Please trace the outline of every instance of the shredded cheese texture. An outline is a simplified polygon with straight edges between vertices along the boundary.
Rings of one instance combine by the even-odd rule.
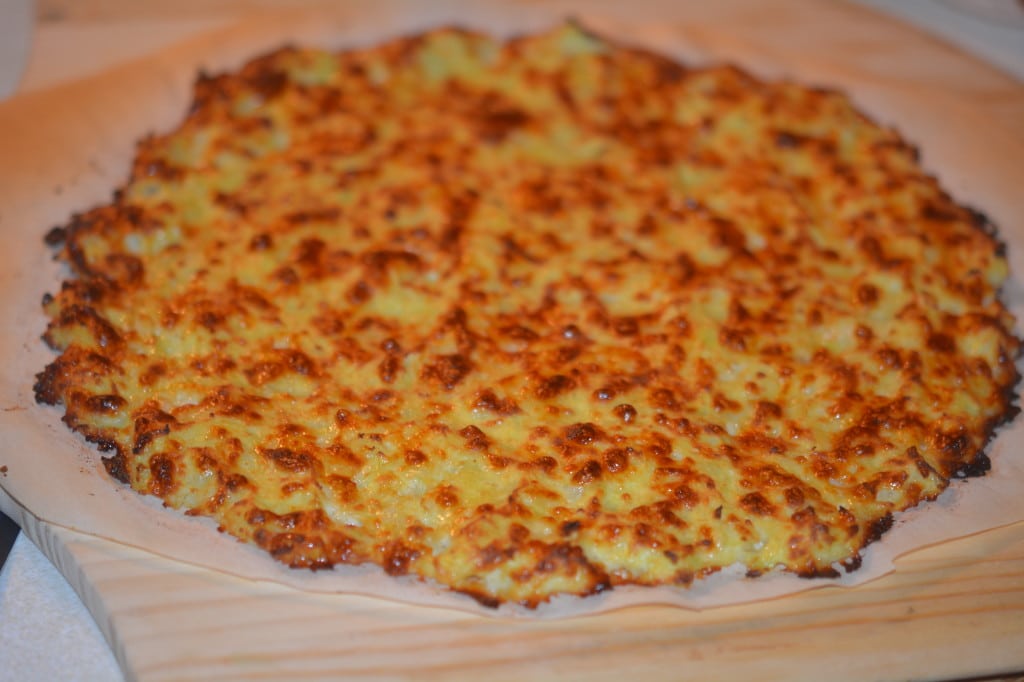
[[[738,562],[755,574],[779,568],[815,577],[857,567],[862,549],[887,529],[894,513],[938,496],[954,477],[985,472],[984,446],[998,424],[1012,416],[1018,342],[997,293],[1008,272],[1001,247],[984,217],[955,203],[919,165],[913,147],[859,113],[842,94],[783,82],[764,83],[730,66],[692,69],[570,26],[505,42],[447,28],[352,52],[282,49],[229,74],[199,77],[190,114],[176,130],[141,141],[130,178],[110,203],[80,214],[47,237],[73,274],[44,304],[51,321],[44,339],[61,354],[37,376],[37,400],[64,406],[66,423],[104,450],[110,475],[181,510],[217,519],[223,530],[297,568],[373,562],[389,573],[420,575],[491,605],[512,601],[535,607],[557,593],[587,595],[619,585],[685,584]]]

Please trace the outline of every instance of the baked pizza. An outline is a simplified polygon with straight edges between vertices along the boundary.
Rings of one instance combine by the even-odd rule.
[[[36,400],[63,408],[65,423],[97,446],[112,477],[185,513],[213,517],[224,531],[297,569],[371,563],[390,574],[419,576],[493,606],[507,601],[535,607],[557,594],[588,595],[622,585],[683,585],[738,563],[752,575],[777,570],[824,577],[857,567],[863,549],[887,530],[895,513],[936,497],[957,477],[983,474],[989,465],[983,449],[998,425],[1013,416],[1019,342],[997,292],[1008,275],[1004,249],[984,216],[959,204],[921,167],[915,148],[834,91],[758,79],[730,65],[693,68],[569,25],[508,41],[448,27],[358,50],[279,49],[232,73],[199,76],[191,108],[179,128],[141,140],[129,178],[108,204],[83,212],[46,236],[69,276],[43,303],[50,322],[43,339],[59,354],[36,378]]]

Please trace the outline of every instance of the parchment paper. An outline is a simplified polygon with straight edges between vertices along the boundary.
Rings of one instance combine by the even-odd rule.
[[[988,449],[993,468],[985,478],[956,483],[936,501],[899,515],[892,531],[866,551],[861,569],[835,580],[807,580],[779,573],[746,580],[739,566],[697,583],[691,588],[623,588],[589,598],[560,598],[532,613],[509,606],[493,612],[470,599],[409,578],[393,579],[374,567],[345,567],[317,573],[287,569],[262,552],[217,532],[214,523],[162,508],[158,500],[141,497],[112,480],[100,466],[100,454],[60,423],[61,410],[36,406],[32,390],[34,377],[54,356],[38,339],[47,324],[39,306],[43,293],[55,291],[64,275],[41,240],[51,226],[66,223],[71,213],[106,201],[127,175],[135,141],[146,133],[171,129],[184,117],[197,69],[216,71],[236,68],[253,56],[290,42],[331,48],[356,47],[441,24],[455,23],[504,35],[543,30],[571,15],[610,37],[660,50],[690,63],[730,60],[761,77],[789,79],[846,90],[862,109],[883,123],[894,125],[922,149],[924,163],[960,201],[984,210],[999,225],[1015,274],[1003,296],[1019,319],[1024,317],[1024,197],[1017,177],[1024,141],[1010,123],[1024,110],[1024,86],[929,39],[840,3],[821,3],[814,14],[814,22],[842,21],[856,11],[858,31],[845,31],[839,44],[818,25],[800,25],[797,0],[785,0],[787,24],[772,24],[771,14],[750,14],[751,2],[674,4],[653,2],[611,3],[346,3],[343,9],[259,16],[93,78],[0,104],[0,358],[0,486],[17,505],[44,521],[147,550],[158,555],[251,579],[281,582],[302,590],[354,593],[407,602],[468,610],[487,615],[550,617],[600,612],[642,603],[704,608],[776,597],[829,584],[858,585],[893,570],[893,559],[914,549],[1024,520],[1024,421],[1002,428]],[[894,63],[863,45],[885,46],[887,41],[919,40]]]

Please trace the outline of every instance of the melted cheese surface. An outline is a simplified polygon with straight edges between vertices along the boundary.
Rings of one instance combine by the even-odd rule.
[[[50,238],[75,275],[45,304],[52,321],[45,339],[62,354],[38,376],[37,399],[65,406],[67,423],[105,450],[111,475],[179,509],[216,518],[224,530],[298,568],[373,561],[392,574],[415,573],[492,604],[507,600],[535,606],[556,593],[589,594],[621,584],[685,584],[739,561],[754,574],[780,568],[811,576],[857,566],[860,550],[887,529],[892,513],[937,496],[954,476],[985,471],[984,445],[997,424],[1010,416],[1018,342],[996,292],[1008,273],[1002,252],[983,217],[956,204],[917,163],[916,152],[895,133],[870,122],[839,93],[757,80],[730,66],[693,70],[569,26],[508,42],[449,28],[349,53],[288,49],[254,60],[238,73],[199,78],[193,108],[179,129],[141,141],[131,177],[112,203],[79,215]]]

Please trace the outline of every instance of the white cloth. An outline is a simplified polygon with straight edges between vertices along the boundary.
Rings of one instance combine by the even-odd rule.
[[[20,534],[0,573],[0,682],[24,682],[34,680],[52,680],[98,682],[122,680],[123,676],[109,647],[81,600],[61,574],[24,534]]]

